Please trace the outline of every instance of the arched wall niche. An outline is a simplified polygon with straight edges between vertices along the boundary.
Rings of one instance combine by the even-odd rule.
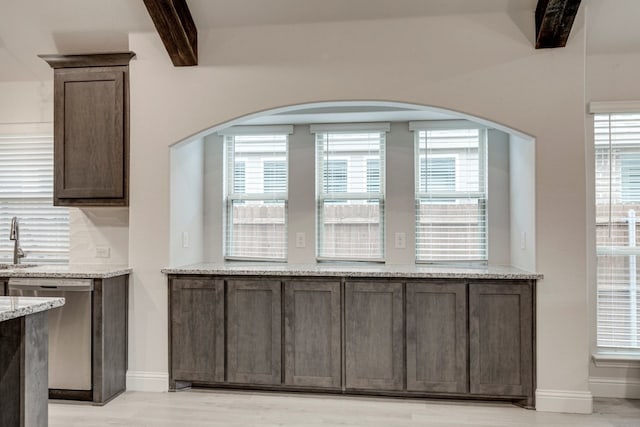
[[[337,123],[392,122],[391,130],[387,137],[387,177],[385,259],[387,264],[411,264],[415,262],[413,171],[413,134],[408,128],[408,121],[467,120],[486,127],[488,131],[488,205],[489,263],[493,265],[511,265],[535,272],[535,139],[524,132],[482,117],[432,106],[392,101],[322,101],[277,107],[244,115],[209,127],[170,146],[170,265],[175,266],[201,262],[224,262],[224,212],[223,139],[217,133],[232,126],[249,125],[295,125],[289,144],[288,263],[315,263],[315,232],[314,139],[308,128],[310,124]],[[395,248],[394,233],[405,233],[406,249]],[[296,233],[305,233],[307,243],[303,249],[295,246]]]

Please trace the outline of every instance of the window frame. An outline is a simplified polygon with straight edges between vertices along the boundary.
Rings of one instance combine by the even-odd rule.
[[[415,263],[433,265],[488,265],[489,256],[488,201],[488,128],[466,120],[443,120],[441,121],[427,121],[409,122],[409,128],[414,134],[414,181],[415,225],[414,229],[415,239]],[[484,236],[483,247],[483,255],[476,259],[471,258],[431,259],[420,257],[420,243],[418,228],[421,220],[420,211],[421,204],[425,200],[443,204],[459,199],[467,199],[476,200],[481,211],[483,220],[479,226],[480,234]],[[477,191],[459,190],[458,174],[462,173],[458,154],[450,153],[437,154],[431,158],[455,158],[455,170],[454,174],[455,186],[454,191],[429,191],[427,182],[429,157],[425,154],[425,170],[424,191],[422,187],[422,169],[420,147],[421,132],[436,131],[441,130],[478,130],[478,182],[481,189]],[[425,144],[427,136],[425,133]]]
[[[386,214],[385,210],[386,188],[386,146],[387,134],[390,130],[390,123],[344,123],[342,124],[333,124],[311,125],[310,132],[315,135],[316,170],[315,174],[316,196],[316,262],[360,262],[385,263],[386,241]],[[323,213],[325,204],[334,202],[339,203],[346,201],[373,201],[377,203],[379,215],[378,220],[379,228],[380,256],[372,257],[330,256],[323,252],[324,235],[323,230],[325,222]],[[349,183],[351,166],[349,163],[353,158],[346,156],[333,157],[329,160],[347,161],[347,189],[343,192],[330,192],[325,190],[324,173],[320,176],[319,171],[325,168],[323,151],[321,147],[323,135],[358,134],[368,134],[371,133],[379,133],[379,157],[374,157],[369,154],[362,154],[361,160],[365,178],[364,187],[366,191],[351,192]],[[368,170],[369,160],[379,158],[379,192],[369,192]]]
[[[592,221],[595,274],[593,282],[595,323],[594,340],[596,353],[594,359],[597,367],[606,360],[640,360],[640,294],[637,284],[638,278],[637,259],[640,254],[640,247],[634,238],[634,246],[628,243],[636,234],[638,220],[627,214],[620,216],[633,204],[640,205],[640,185],[637,185],[636,193],[629,195],[633,188],[625,188],[625,155],[631,155],[640,161],[640,131],[617,134],[616,129],[627,120],[639,122],[633,127],[640,128],[640,103],[630,104],[628,108],[620,108],[620,103],[591,103],[590,111],[593,115],[593,175],[592,188],[594,216]],[[626,329],[625,322],[619,318],[628,314],[630,316],[628,337],[623,333],[617,336],[611,332],[618,328],[622,330]],[[628,300],[629,309],[624,308],[608,309],[607,304],[614,304],[624,305],[620,298]],[[599,222],[598,218],[602,215],[601,205],[605,207],[606,215],[606,222]],[[599,240],[604,237],[598,230],[603,224],[606,231],[603,243]],[[627,221],[627,235],[619,226]],[[612,116],[623,116],[628,114],[636,117],[626,119]],[[636,224],[631,232],[630,225],[631,221]],[[627,340],[630,345],[619,345]],[[628,298],[620,297],[628,292]],[[635,270],[636,274],[630,274],[631,269]],[[636,185],[640,183],[636,178]]]
[[[218,133],[224,137],[224,176],[225,184],[224,199],[223,256],[226,261],[288,262],[288,200],[289,178],[289,146],[290,140],[289,135],[293,133],[293,126],[235,126]],[[284,257],[249,256],[233,254],[232,239],[233,228],[232,224],[234,203],[245,201],[261,202],[265,204],[282,203],[284,211],[283,220],[284,235],[282,248]],[[262,192],[247,192],[247,166],[245,161],[236,160],[235,138],[244,136],[282,136],[285,140],[284,160],[260,159],[261,168]],[[269,162],[283,162],[285,166],[285,187],[283,191],[266,191],[265,184],[265,164]],[[237,176],[235,168],[238,163],[244,163],[244,173],[243,192],[238,194],[235,180]],[[228,159],[231,152],[230,144],[233,144],[233,159]]]

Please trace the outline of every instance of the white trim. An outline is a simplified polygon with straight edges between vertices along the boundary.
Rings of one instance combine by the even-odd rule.
[[[608,113],[636,113],[640,112],[640,101],[613,101],[609,102],[605,101],[593,101],[589,103],[589,114]]]
[[[310,133],[337,132],[390,132],[390,122],[377,122],[375,123],[349,123],[327,124],[314,124],[310,125]]]
[[[486,126],[467,120],[433,120],[429,121],[409,121],[409,131],[434,130],[461,129],[486,129]]]
[[[0,133],[3,137],[14,136],[19,137],[17,136],[27,135],[31,137],[35,137],[43,135],[45,136],[49,136],[53,135],[53,122],[35,122],[33,123],[0,123]]]
[[[134,371],[128,371],[126,374],[126,389],[130,391],[159,392],[164,392],[168,391],[169,385],[169,377],[168,373],[164,372]]]
[[[234,126],[223,129],[217,132],[220,135],[227,136],[250,135],[289,135],[293,133],[293,125],[266,125],[262,126]]]
[[[640,399],[640,380],[628,378],[595,377],[594,377],[589,377],[589,386],[592,392],[595,397],[619,398]]]
[[[636,369],[640,369],[640,355],[624,354],[593,354],[592,357],[595,366],[602,368],[615,368]]]
[[[587,414],[591,414],[593,409],[593,397],[590,391],[553,390],[544,390],[538,389],[536,392],[536,410],[543,412],[570,413]]]

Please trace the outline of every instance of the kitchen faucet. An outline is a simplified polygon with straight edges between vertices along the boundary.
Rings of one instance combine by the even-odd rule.
[[[14,241],[13,264],[19,264],[21,258],[25,257],[24,252],[20,246],[19,239],[19,224],[18,220],[16,216],[14,216],[11,221],[10,235],[9,239]]]

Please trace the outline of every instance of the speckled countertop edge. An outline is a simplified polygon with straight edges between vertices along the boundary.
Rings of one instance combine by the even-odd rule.
[[[17,318],[63,306],[65,302],[65,298],[21,297],[0,297],[0,322]]]
[[[133,270],[129,267],[101,265],[41,265],[41,266],[0,269],[0,277],[39,278],[76,278],[103,279],[130,274]]]
[[[397,265],[382,265],[374,266],[330,264],[304,265],[289,264],[225,263],[221,264],[203,263],[179,267],[162,269],[161,273],[179,275],[237,275],[256,276],[260,275],[277,276],[306,276],[353,277],[408,278],[449,278],[472,279],[514,279],[536,280],[544,278],[542,274],[529,272],[508,266],[494,266],[473,268],[463,267],[445,267]]]

